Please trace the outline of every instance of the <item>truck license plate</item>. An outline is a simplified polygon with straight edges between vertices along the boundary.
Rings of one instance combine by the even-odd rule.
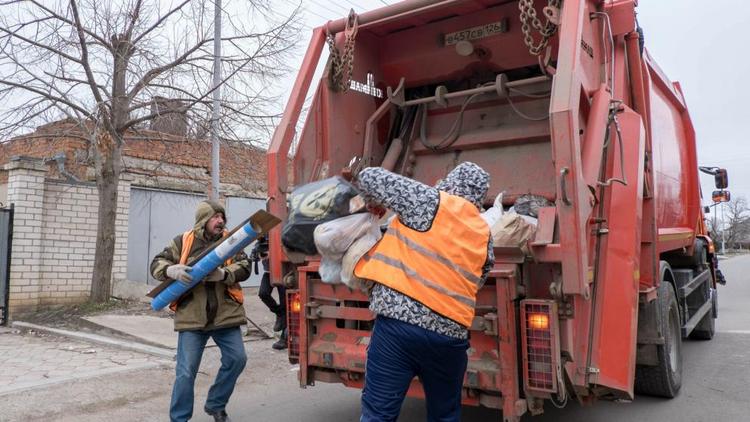
[[[495,22],[458,31],[446,34],[444,38],[444,45],[447,46],[453,45],[461,41],[470,41],[485,38],[497,34],[507,32],[507,20],[500,20],[502,21]]]

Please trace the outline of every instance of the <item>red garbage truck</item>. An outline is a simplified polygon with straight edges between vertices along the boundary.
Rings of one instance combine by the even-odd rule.
[[[501,190],[506,208],[523,194],[546,198],[550,204],[539,209],[536,233],[524,248],[495,247],[495,267],[478,295],[463,391],[463,403],[501,409],[504,421],[518,421],[524,413],[540,414],[547,399],[560,406],[570,399],[585,403],[598,399],[633,400],[635,392],[666,397],[676,396],[683,382],[681,346],[684,339],[712,339],[717,312],[716,275],[713,244],[706,231],[699,181],[695,134],[680,84],[670,81],[648,52],[648,31],[641,30],[636,19],[637,0],[409,0],[357,15],[353,14],[315,29],[287,105],[268,152],[269,211],[286,217],[289,188],[368,166],[381,166],[431,185],[462,161],[474,161],[492,175],[488,204]],[[301,387],[324,381],[362,388],[367,347],[373,322],[366,294],[341,285],[321,283],[318,257],[301,255],[283,249],[278,228],[271,237],[271,280],[296,286],[288,292],[290,360],[298,362]],[[316,92],[308,92],[325,47],[330,51]],[[408,391],[413,397],[424,394],[416,378]],[[717,177],[717,188],[726,188],[726,178]]]

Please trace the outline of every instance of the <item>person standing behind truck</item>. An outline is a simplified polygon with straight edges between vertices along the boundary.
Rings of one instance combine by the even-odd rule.
[[[229,421],[225,408],[235,386],[236,381],[244,368],[247,360],[240,327],[246,323],[242,289],[239,284],[250,276],[250,264],[244,252],[240,252],[207,276],[191,290],[169,306],[175,313],[174,328],[178,333],[178,343],[176,359],[176,375],[170,406],[170,421],[188,421],[192,417],[194,401],[194,384],[205,346],[209,338],[213,339],[221,351],[221,366],[214,382],[209,390],[204,409],[216,421]],[[191,283],[191,267],[185,264],[208,249],[227,232],[224,230],[226,219],[225,209],[214,201],[204,201],[197,206],[193,229],[175,237],[163,251],[154,257],[150,267],[153,277],[161,281],[172,280],[185,283]]]
[[[489,187],[489,175],[475,163],[463,162],[433,187],[379,168],[365,168],[355,181],[366,200],[394,211],[398,217],[393,219],[383,237],[357,264],[354,272],[357,277],[376,281],[370,295],[370,310],[377,316],[368,347],[362,403],[361,422],[382,421],[396,421],[409,385],[415,376],[419,377],[425,392],[428,421],[460,421],[461,391],[467,365],[468,331],[474,317],[476,293],[483,284],[494,262],[490,229],[480,216],[481,207]]]
[[[264,270],[259,289],[258,296],[261,300],[276,317],[273,329],[274,332],[281,332],[280,339],[271,346],[276,350],[282,350],[287,348],[286,323],[286,287],[282,284],[276,285],[279,300],[278,304],[272,295],[274,286],[270,282],[268,243],[267,237],[259,238],[251,254],[251,261],[253,261],[255,266],[254,272],[258,275],[258,261],[262,263]]]

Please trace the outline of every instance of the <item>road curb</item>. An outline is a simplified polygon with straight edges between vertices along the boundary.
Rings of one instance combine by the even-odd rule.
[[[135,342],[121,340],[94,334],[71,331],[38,325],[21,321],[14,321],[11,326],[21,329],[29,329],[67,337],[99,344],[110,346],[121,349],[139,352],[173,360],[175,356],[175,351],[168,349],[143,344]]]

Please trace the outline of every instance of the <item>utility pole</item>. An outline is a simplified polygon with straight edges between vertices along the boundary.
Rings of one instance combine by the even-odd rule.
[[[724,224],[725,226],[724,215],[724,208],[725,202],[722,202],[722,229],[722,239],[721,252],[723,256],[725,253],[725,229]]]
[[[211,188],[209,198],[215,201],[219,201],[219,184],[220,156],[219,131],[220,106],[221,58],[221,0],[214,0],[214,53],[213,76],[213,104],[211,124],[211,139],[212,143],[211,166]]]

